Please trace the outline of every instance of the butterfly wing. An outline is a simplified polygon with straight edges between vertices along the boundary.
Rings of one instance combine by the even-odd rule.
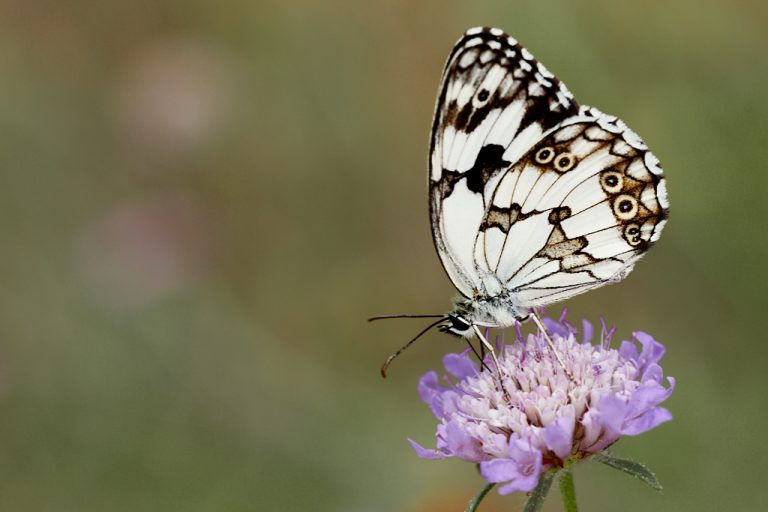
[[[657,160],[640,138],[619,120],[589,107],[582,107],[579,114],[563,122],[534,145],[527,154],[503,173],[496,187],[477,236],[475,264],[488,271],[485,278],[487,289],[493,284],[512,296],[516,305],[526,309],[554,302],[624,278],[631,270],[634,264],[658,239],[668,214],[665,179]]]
[[[665,184],[660,166],[640,138],[619,120],[589,107],[578,107],[565,88],[512,39],[496,29],[476,29],[467,33],[458,43],[447,63],[433,127],[430,162],[430,209],[435,244],[447,273],[464,296],[487,298],[506,294],[521,308],[548,304],[624,278],[635,262],[658,238],[668,212]]]
[[[567,89],[512,38],[499,29],[476,28],[468,31],[457,43],[448,59],[443,74],[433,124],[430,146],[430,212],[434,243],[446,272],[462,294],[468,297],[491,294],[493,290],[485,289],[483,276],[488,271],[478,266],[475,257],[478,231],[485,215],[490,198],[502,172],[528,152],[544,133],[578,112],[578,107]]]

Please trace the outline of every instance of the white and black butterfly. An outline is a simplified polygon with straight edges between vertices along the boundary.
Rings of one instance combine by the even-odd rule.
[[[429,164],[429,206],[435,246],[446,272],[461,294],[454,310],[437,322],[444,331],[463,336],[474,332],[483,339],[477,326],[505,328],[528,317],[532,308],[544,306],[625,278],[635,263],[658,239],[669,212],[664,176],[658,162],[642,140],[619,119],[575,102],[569,90],[512,37],[495,28],[472,28],[456,43],[443,72],[431,133]]]

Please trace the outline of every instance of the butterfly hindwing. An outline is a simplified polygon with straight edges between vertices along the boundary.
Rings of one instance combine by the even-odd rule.
[[[483,244],[486,259],[475,263],[488,269],[485,280],[498,280],[500,287],[513,294],[521,308],[543,305],[622,279],[631,269],[633,264],[658,239],[668,213],[665,181],[655,158],[640,139],[619,121],[588,107],[582,107],[581,113],[566,121],[543,138],[522,158],[504,173],[496,189],[479,233],[478,242]]]
[[[548,304],[624,278],[638,258],[657,240],[666,218],[668,205],[662,170],[641,139],[619,120],[587,106],[579,107],[562,85],[522,47],[498,29],[472,29],[456,45],[445,68],[433,126],[430,160],[430,211],[435,244],[445,269],[458,289],[465,297],[486,298],[505,294],[512,296],[516,305],[525,308]]]

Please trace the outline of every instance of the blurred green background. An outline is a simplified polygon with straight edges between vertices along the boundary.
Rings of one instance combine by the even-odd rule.
[[[0,387],[0,510],[19,511],[460,511],[482,481],[466,462],[418,460],[404,439],[432,444],[435,421],[414,390],[419,376],[461,345],[440,333],[431,334],[394,365],[386,382],[377,375],[380,362],[419,328],[416,320],[367,325],[365,317],[380,313],[446,311],[455,292],[433,252],[426,202],[426,147],[439,74],[454,41],[471,25],[497,25],[517,37],[584,102],[621,117],[648,142],[666,169],[673,214],[660,243],[625,282],[568,301],[572,319],[606,317],[623,335],[645,329],[667,345],[665,372],[678,378],[678,389],[667,404],[676,420],[642,436],[621,441],[615,451],[647,462],[667,487],[662,495],[602,466],[585,464],[574,472],[582,510],[757,510],[765,504],[768,345],[759,321],[766,316],[768,67],[768,3],[753,1],[380,1],[71,2],[2,0],[0,4]],[[522,510],[522,497],[489,498],[483,511]],[[555,494],[546,510],[561,510]]]

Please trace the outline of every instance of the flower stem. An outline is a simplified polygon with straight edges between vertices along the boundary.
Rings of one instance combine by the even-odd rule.
[[[496,484],[494,483],[490,483],[482,488],[478,494],[469,502],[465,512],[475,512],[480,503],[488,493]]]
[[[561,471],[561,472],[559,485],[563,500],[564,506],[566,512],[578,512],[576,500],[574,481],[572,473],[568,468]]]
[[[540,475],[538,484],[534,490],[530,493],[529,498],[524,507],[524,512],[538,512],[542,509],[544,501],[547,495],[555,475],[554,471],[550,470]]]

